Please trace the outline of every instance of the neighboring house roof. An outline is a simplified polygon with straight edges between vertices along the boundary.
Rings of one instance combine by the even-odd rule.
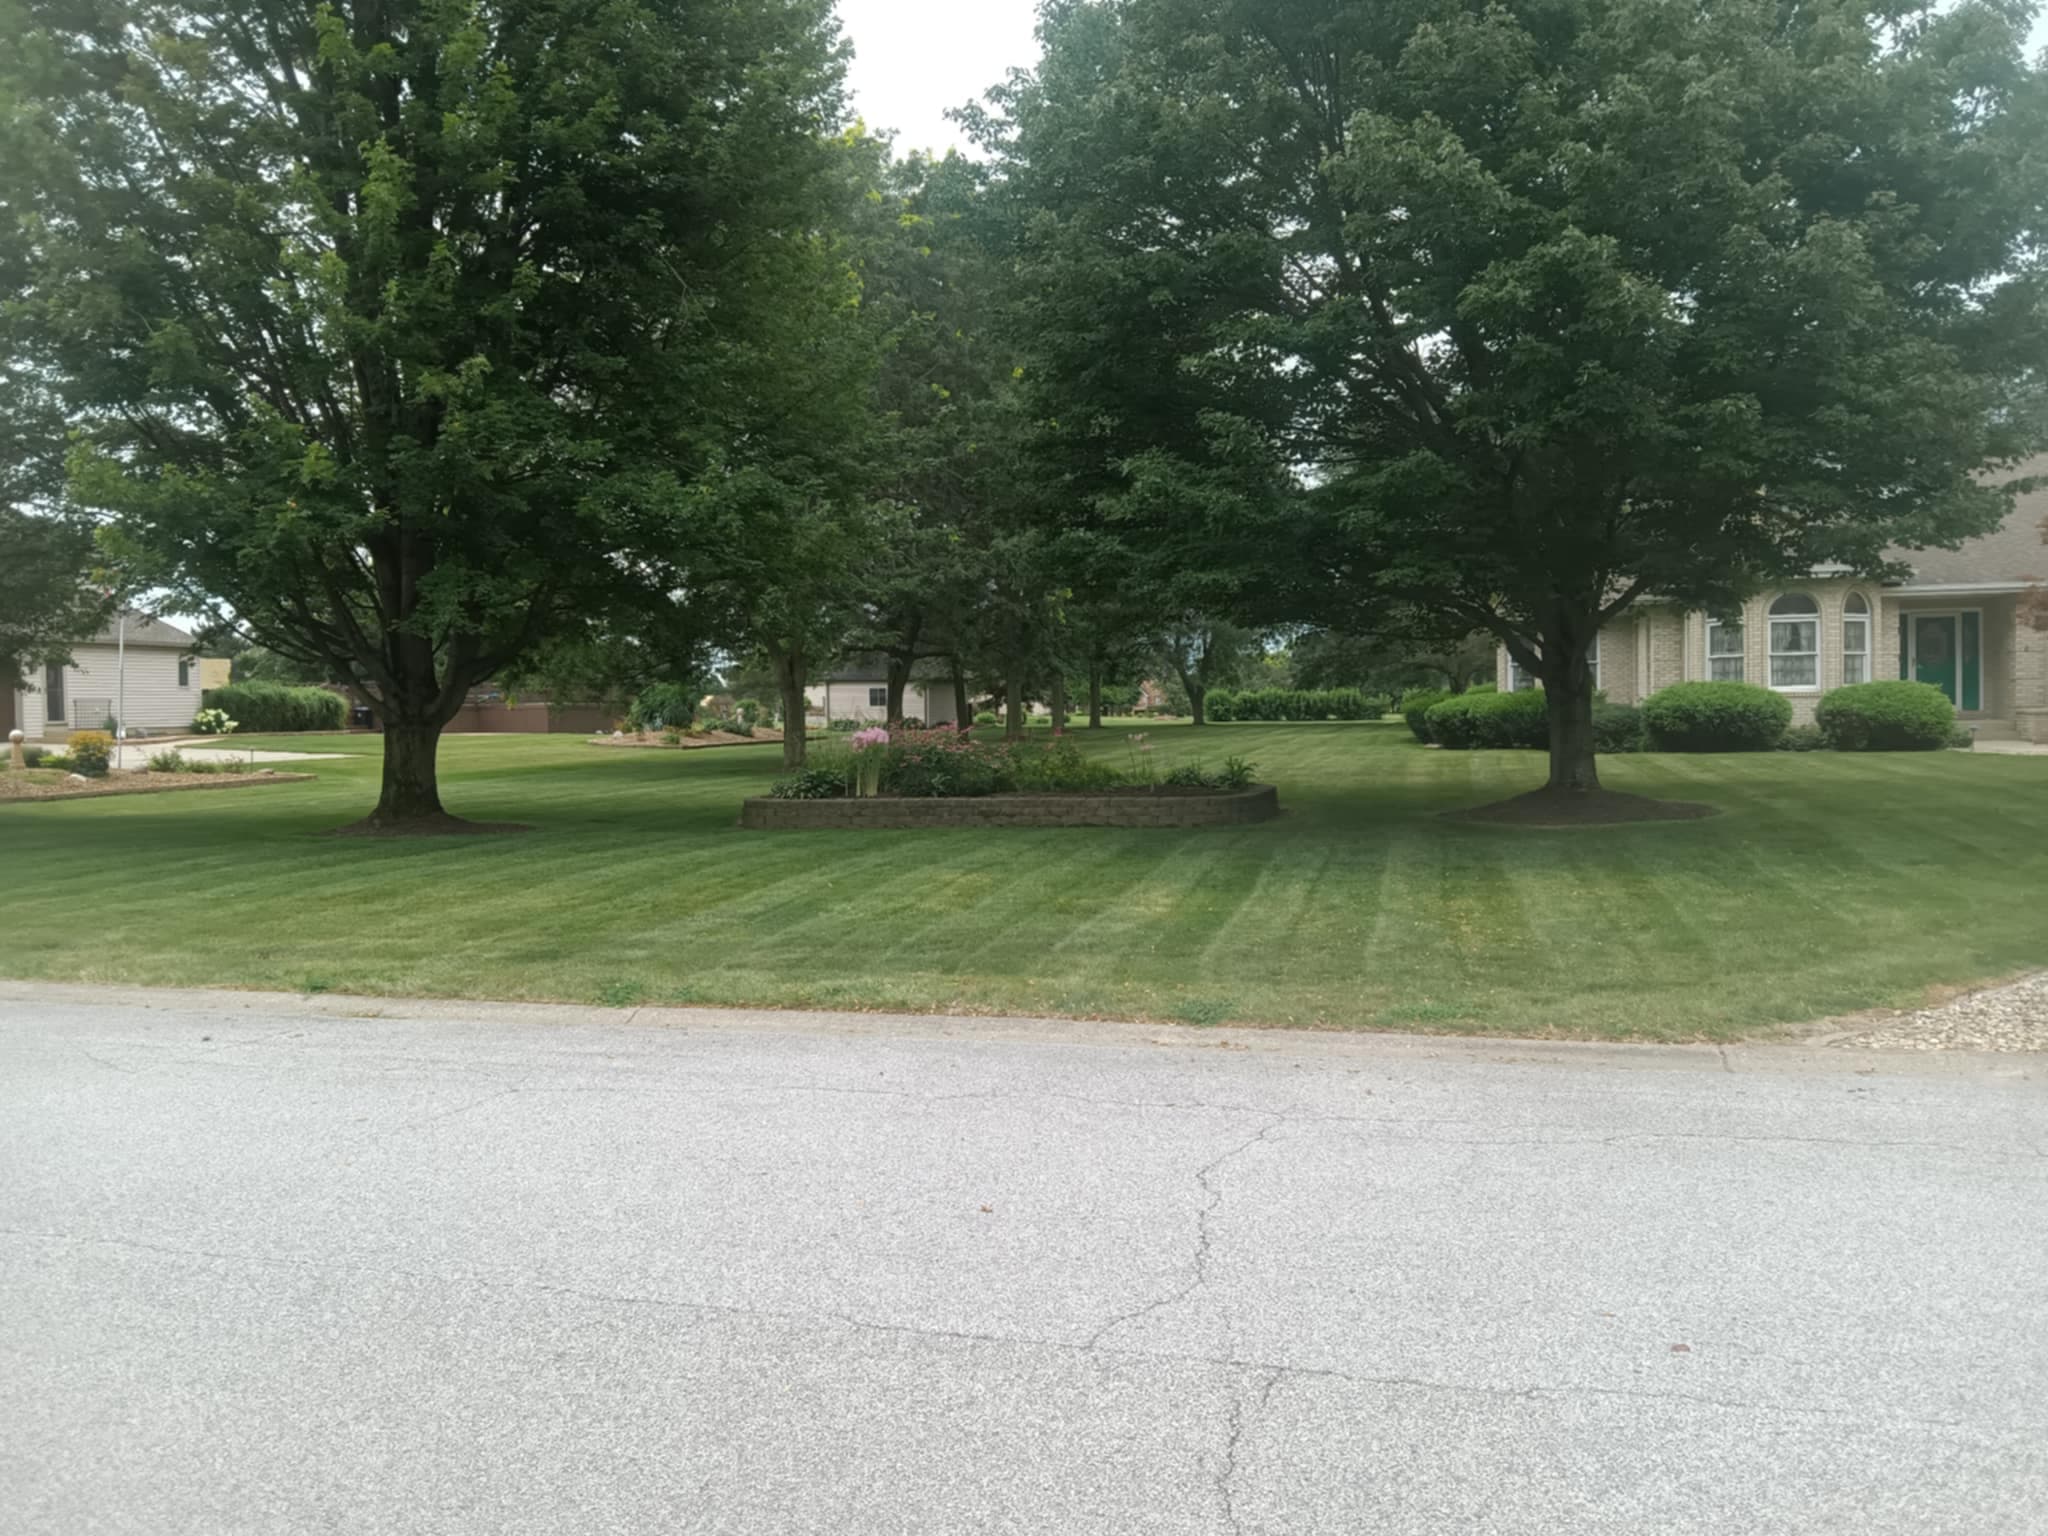
[[[125,630],[125,645],[132,647],[158,647],[190,651],[196,649],[196,642],[190,634],[157,618],[132,612],[127,615]],[[113,646],[121,642],[120,625],[111,621],[104,630],[87,643]]]
[[[822,681],[826,683],[856,683],[885,684],[887,680],[886,660],[880,653],[860,653],[844,659],[824,674]],[[946,678],[942,675],[928,673],[914,666],[911,681],[918,683],[946,682]]]
[[[2043,543],[2044,518],[2048,518],[2048,488],[2020,494],[2013,509],[1998,529],[1965,542],[1956,550],[1896,548],[1886,551],[1886,557],[1911,565],[1914,575],[1900,585],[1907,589],[1923,586],[2019,586],[2048,577],[2048,546]],[[2023,463],[2000,478],[2048,476],[2048,454]]]

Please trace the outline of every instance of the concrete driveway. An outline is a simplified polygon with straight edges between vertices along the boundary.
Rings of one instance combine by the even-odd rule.
[[[2048,1102],[2038,1058],[1572,1047],[1000,1022],[414,1006],[358,1000],[70,991],[0,983],[0,1527],[12,1533],[985,1533],[1558,1533],[1997,1535],[2048,1530]]]

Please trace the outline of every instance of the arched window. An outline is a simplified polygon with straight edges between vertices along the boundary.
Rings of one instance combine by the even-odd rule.
[[[1709,615],[1706,625],[1706,638],[1709,679],[1719,681],[1744,681],[1744,628],[1739,611],[1724,618]]]
[[[1801,594],[1787,594],[1776,599],[1769,608],[1769,683],[1772,688],[1790,690],[1817,688],[1819,684],[1819,605],[1812,597]]]
[[[1869,603],[1863,595],[1853,592],[1846,600],[1843,621],[1843,677],[1846,684],[1862,683],[1870,680],[1871,618]]]

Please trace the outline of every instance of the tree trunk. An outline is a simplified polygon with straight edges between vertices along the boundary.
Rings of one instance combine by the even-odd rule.
[[[1205,706],[1207,686],[1189,682],[1186,686],[1191,708],[1191,723],[1195,726],[1201,726],[1206,723]]]
[[[382,779],[379,802],[363,825],[380,830],[442,818],[445,814],[438,795],[437,748],[443,725],[415,718],[385,720],[383,735]]]
[[[1099,730],[1103,727],[1102,710],[1101,664],[1091,661],[1089,668],[1088,685],[1088,727],[1092,730]]]
[[[893,725],[901,723],[904,718],[904,700],[912,664],[909,658],[890,655],[885,658],[886,705],[885,709],[886,723]]]
[[[805,721],[806,709],[803,687],[803,669],[800,653],[771,650],[770,654],[776,677],[782,715],[783,749],[783,767],[793,770],[802,767],[806,761],[807,737]]]
[[[1554,792],[1582,794],[1600,790],[1594,747],[1591,677],[1583,666],[1569,667],[1567,677],[1544,679],[1550,743],[1550,770],[1547,788]]]
[[[1052,714],[1052,723],[1055,729],[1065,728],[1067,712],[1067,697],[1065,677],[1062,673],[1055,671],[1052,681],[1050,706]]]
[[[959,657],[955,655],[948,658],[954,698],[954,723],[958,729],[967,729],[972,723],[964,673]]]
[[[1013,659],[1005,668],[1005,738],[1014,741],[1022,740],[1025,733],[1025,713],[1023,663]]]

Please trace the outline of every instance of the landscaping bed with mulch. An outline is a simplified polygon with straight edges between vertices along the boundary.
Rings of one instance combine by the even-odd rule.
[[[191,790],[218,789],[309,781],[315,775],[261,770],[249,773],[169,773],[149,771],[119,772],[80,783],[63,770],[30,769],[0,772],[0,802],[64,800]]]
[[[1270,819],[1278,814],[1277,792],[1271,785],[1252,785],[1235,791],[1172,786],[1119,786],[1081,792],[1037,791],[970,796],[883,796],[798,799],[759,797],[743,801],[741,825],[752,830],[829,830],[995,827],[1192,827],[1242,825]]]
[[[750,737],[722,731],[708,731],[698,734],[685,734],[677,741],[667,741],[652,733],[640,735],[599,736],[590,738],[590,744],[609,747],[659,748],[669,750],[685,750],[695,748],[763,744],[781,741],[781,732],[757,732]]]

